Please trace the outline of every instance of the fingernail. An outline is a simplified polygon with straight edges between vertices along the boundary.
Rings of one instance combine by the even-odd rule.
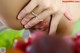
[[[18,19],[20,19],[20,16],[18,16]]]
[[[30,28],[29,25],[25,25],[25,28]]]
[[[22,16],[18,15],[18,19],[21,19],[21,17]]]

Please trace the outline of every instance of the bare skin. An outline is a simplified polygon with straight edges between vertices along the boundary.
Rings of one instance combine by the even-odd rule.
[[[5,1],[5,0],[0,0],[0,8],[1,10],[0,11],[2,11],[2,13],[1,13],[3,17],[0,17],[1,20],[2,20],[3,23],[5,23],[6,25],[9,26],[10,28],[13,28],[13,29],[22,29],[24,27],[21,25],[20,20],[17,19],[17,16],[19,12],[27,2],[28,3],[28,0],[7,0]],[[2,8],[2,9],[1,9]]]
[[[23,28],[23,24],[22,26],[20,22],[22,20],[17,20],[17,18],[16,18],[21,9],[23,8],[26,3],[28,3],[29,0],[5,0],[7,1],[3,0],[0,0],[0,6],[1,16],[3,17],[0,17],[1,21],[11,28],[16,29],[22,29]],[[72,30],[74,26],[74,25],[76,22],[77,21],[73,22],[75,21],[70,21],[68,20],[63,16],[59,24],[57,31],[58,34],[65,35],[65,34],[70,35],[72,34]],[[74,8],[73,10],[75,10]],[[76,16],[75,15],[75,17],[76,17]],[[64,32],[63,33],[63,31],[64,31]]]

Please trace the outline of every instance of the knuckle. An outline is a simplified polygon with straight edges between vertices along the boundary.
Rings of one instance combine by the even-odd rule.
[[[30,19],[34,17],[35,16],[31,14],[26,17],[29,17]]]

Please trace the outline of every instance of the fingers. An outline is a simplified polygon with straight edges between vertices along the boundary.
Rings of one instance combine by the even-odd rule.
[[[63,15],[63,13],[59,12],[58,12],[54,15],[53,16],[51,22],[50,29],[49,33],[50,35],[56,33],[57,28],[60,21]]]
[[[31,13],[27,15],[23,18],[21,23],[24,25],[28,23],[29,21],[35,17],[32,13]],[[43,8],[42,8],[39,6],[33,10],[33,14],[34,12],[37,16],[38,15],[43,11]]]
[[[38,15],[39,14],[45,9],[40,6],[37,7],[37,8],[33,10],[34,13]]]
[[[23,18],[21,22],[24,26],[26,24],[33,18],[35,17],[31,14],[29,14],[29,15]]]
[[[45,10],[45,11],[41,13],[36,17],[30,21],[25,25],[25,28],[30,28],[35,25],[44,20],[45,18],[46,20],[46,17],[51,15],[52,13],[53,15],[53,10],[49,9]]]
[[[18,19],[23,19],[21,18],[25,17],[25,15],[31,12],[32,12],[33,9],[38,6],[37,2],[35,0],[31,0],[29,4],[22,10],[18,16]]]
[[[41,22],[34,26],[36,29],[39,29],[43,31],[48,32],[49,30],[49,25],[51,16],[49,16],[42,22]]]

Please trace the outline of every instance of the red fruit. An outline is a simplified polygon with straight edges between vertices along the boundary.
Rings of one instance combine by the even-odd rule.
[[[74,42],[72,37],[70,36],[64,36],[63,39],[68,43],[72,45],[74,45]]]
[[[38,39],[42,37],[44,34],[45,33],[39,30],[35,30],[37,31],[34,31],[26,41],[26,51],[27,53],[32,45],[32,42],[34,42]]]
[[[28,46],[31,46],[32,42],[32,37],[28,37],[25,41],[26,42],[26,46],[25,51],[28,53],[28,50],[26,50],[30,47]]]
[[[26,44],[22,38],[18,38],[20,39],[16,39],[14,42],[14,48],[19,48],[17,49],[25,50],[26,46]]]
[[[31,45],[32,41],[32,38],[29,37],[26,41],[26,47],[30,45]]]
[[[75,48],[73,49],[75,49],[75,53],[80,53],[80,33],[77,33],[76,37],[74,39],[75,44]]]
[[[40,38],[35,40],[35,41],[32,42],[32,45],[27,47],[28,51],[28,52],[32,53],[72,53],[73,51],[69,44],[68,44],[62,39],[58,37],[48,36],[50,35],[46,35],[41,37]],[[67,51],[68,52],[66,52],[66,51]]]
[[[72,47],[73,48],[75,53],[80,53],[80,33],[77,33],[76,37],[72,38],[74,37],[69,36],[65,36],[64,39],[66,39],[68,43],[70,43]]]

